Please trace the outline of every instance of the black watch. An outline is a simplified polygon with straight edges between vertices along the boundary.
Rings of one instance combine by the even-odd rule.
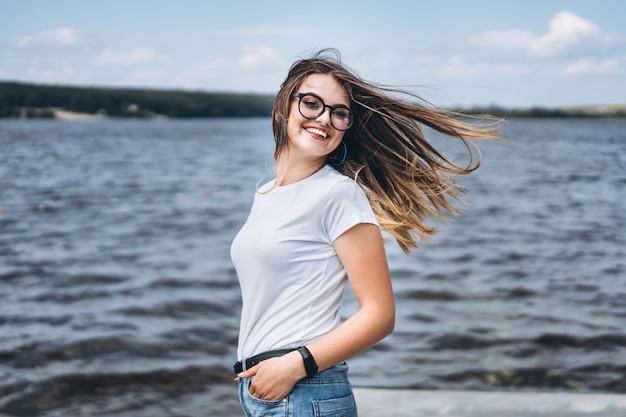
[[[314,359],[309,350],[305,347],[299,347],[297,350],[303,358],[305,368],[307,377],[311,377],[318,373],[318,367]]]

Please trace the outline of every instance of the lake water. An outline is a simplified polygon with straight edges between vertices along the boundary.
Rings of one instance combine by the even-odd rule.
[[[0,414],[15,416],[159,416],[240,416],[232,371],[235,355],[241,296],[229,255],[229,243],[245,219],[258,181],[271,179],[273,145],[269,119],[71,122],[6,120],[0,122]],[[502,126],[506,143],[484,143],[482,168],[459,182],[470,191],[464,216],[440,225],[442,232],[408,257],[392,242],[387,247],[398,308],[396,331],[377,346],[349,361],[354,386],[484,390],[593,391],[626,393],[626,120],[513,120]],[[356,308],[352,295],[346,295],[346,315]]]

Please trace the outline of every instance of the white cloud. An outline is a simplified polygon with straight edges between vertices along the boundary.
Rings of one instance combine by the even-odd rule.
[[[24,36],[19,38],[15,41],[15,44],[21,47],[26,47],[34,45],[59,46],[68,46],[73,45],[79,42],[79,37],[77,32],[75,29],[68,27],[63,27],[53,30],[40,32],[36,34]]]
[[[244,55],[239,58],[239,62],[245,70],[257,70],[263,68],[272,67],[282,64],[280,54],[274,49],[265,45],[257,45],[244,48]]]
[[[491,31],[472,41],[478,44],[516,51],[520,50],[536,56],[552,56],[560,54],[587,42],[608,44],[621,41],[622,37],[618,34],[605,33],[595,24],[568,11],[564,11],[556,14],[549,23],[547,33],[536,37],[531,31],[519,30]]]
[[[528,69],[522,66],[506,63],[489,63],[485,62],[473,63],[468,62],[458,57],[456,57],[449,60],[447,63],[443,64],[437,72],[442,78],[469,78],[476,77],[499,76],[522,76],[528,73]]]
[[[107,49],[103,50],[96,59],[96,64],[101,65],[114,65],[131,66],[152,61],[155,59],[156,55],[153,50],[145,48],[138,48],[128,53],[120,53]]]
[[[579,60],[572,64],[566,66],[561,69],[561,73],[568,75],[601,75],[610,73],[616,71],[619,67],[617,59],[612,59],[598,60],[590,57],[586,57]]]
[[[523,50],[528,49],[532,43],[534,38],[532,32],[520,30],[508,30],[506,31],[490,31],[478,38],[472,39],[472,42],[481,45],[504,49]]]

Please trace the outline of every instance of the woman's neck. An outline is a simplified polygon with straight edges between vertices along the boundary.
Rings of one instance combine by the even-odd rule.
[[[309,177],[317,172],[325,166],[324,161],[313,163],[305,163],[301,161],[298,162],[294,161],[289,161],[287,157],[278,161],[276,167],[276,180],[275,184],[278,186],[286,186],[297,182]]]

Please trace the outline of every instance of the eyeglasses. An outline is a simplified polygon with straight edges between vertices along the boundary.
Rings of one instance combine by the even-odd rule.
[[[353,114],[348,107],[344,105],[332,106],[327,106],[320,97],[312,93],[296,93],[291,96],[293,98],[299,98],[298,108],[301,115],[307,119],[315,119],[319,117],[325,112],[327,107],[330,111],[330,117],[331,125],[336,129],[342,131],[348,130],[352,126],[354,118]]]

